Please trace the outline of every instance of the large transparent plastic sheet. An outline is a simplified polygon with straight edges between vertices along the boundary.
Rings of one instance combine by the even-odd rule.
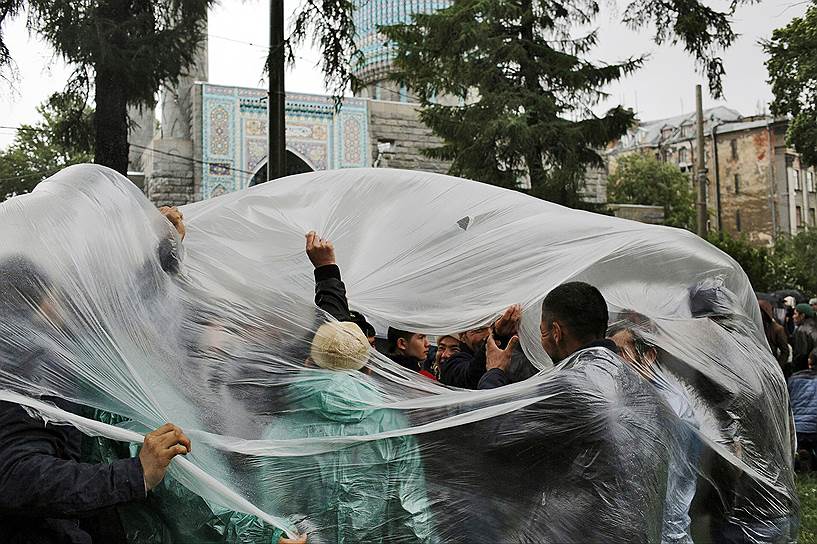
[[[784,379],[766,343],[756,299],[745,274],[731,258],[688,232],[572,210],[503,189],[446,176],[396,170],[342,170],[299,175],[184,207],[187,236],[181,243],[170,224],[127,179],[101,166],[68,167],[27,194],[0,204],[0,264],[12,262],[37,275],[47,293],[47,304],[22,306],[10,294],[19,279],[5,277],[0,310],[0,400],[19,403],[46,420],[74,425],[84,433],[132,442],[170,420],[192,439],[193,452],[172,462],[170,476],[214,505],[254,515],[290,534],[306,532],[312,542],[688,542],[691,533],[696,541],[795,542],[799,515],[792,470],[794,439]],[[324,371],[307,362],[316,328],[332,319],[315,306],[313,269],[304,251],[304,233],[313,230],[333,241],[352,309],[361,311],[382,335],[388,326],[433,334],[463,331],[492,322],[512,303],[523,304],[520,345],[539,373],[527,380],[490,391],[455,390],[406,370],[373,351],[363,371]],[[624,328],[652,351],[629,354],[635,365],[602,348],[588,349],[554,365],[540,345],[541,302],[550,290],[567,281],[585,281],[599,288],[609,305],[611,334]],[[119,415],[126,421],[116,427],[63,410],[62,400]]]

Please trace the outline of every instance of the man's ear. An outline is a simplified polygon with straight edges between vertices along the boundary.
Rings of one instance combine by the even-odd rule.
[[[564,337],[564,331],[561,324],[558,321],[554,320],[551,326],[551,333],[550,333],[554,340],[557,344],[561,342]]]
[[[404,338],[398,338],[396,344],[397,349],[403,351],[407,348],[408,343],[407,342]]]

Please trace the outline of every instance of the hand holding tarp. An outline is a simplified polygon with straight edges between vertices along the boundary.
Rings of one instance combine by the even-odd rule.
[[[336,264],[333,242],[318,237],[315,231],[310,231],[306,236],[306,253],[315,268]]]
[[[521,321],[522,313],[521,305],[515,304],[506,309],[502,316],[493,324],[494,333],[501,337],[509,337],[518,333],[518,328]]]
[[[176,207],[162,206],[164,207],[159,208],[160,213],[174,226],[182,240],[184,239],[186,232],[186,228],[183,221],[183,213]]]
[[[185,455],[191,451],[192,447],[190,440],[185,435],[181,429],[170,423],[166,424],[145,436],[143,446],[139,454],[139,458],[143,469],[146,490],[150,490],[161,482],[172,459],[177,455]]]
[[[507,347],[503,351],[497,344],[492,333],[488,338],[486,344],[486,371],[496,368],[506,372],[510,364],[513,352],[519,340],[518,336],[513,336],[508,343]]]

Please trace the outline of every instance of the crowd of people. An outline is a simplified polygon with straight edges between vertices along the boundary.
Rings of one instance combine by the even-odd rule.
[[[810,299],[808,303],[797,303],[793,296],[785,296],[783,302],[782,321],[777,319],[775,309],[768,300],[759,300],[763,321],[764,329],[770,348],[787,380],[798,446],[797,459],[798,470],[807,471],[817,469],[817,298]]]
[[[537,392],[538,403],[477,423],[481,441],[500,470],[485,482],[484,495],[454,488],[447,496],[471,517],[455,529],[435,524],[420,452],[422,438],[404,437],[374,441],[363,451],[342,450],[295,461],[293,472],[320,473],[320,487],[282,481],[275,494],[287,497],[319,527],[319,542],[474,542],[525,541],[692,542],[692,516],[696,499],[705,504],[703,485],[718,485],[719,515],[712,512],[711,538],[719,542],[785,542],[796,532],[795,506],[773,513],[751,495],[760,491],[736,477],[706,484],[699,478],[705,446],[689,389],[706,378],[684,376],[682,366],[653,342],[657,325],[639,312],[624,310],[612,324],[606,300],[597,288],[584,282],[567,282],[552,289],[542,302],[541,346],[555,363],[563,362]],[[453,389],[494,391],[527,380],[539,372],[519,344],[522,306],[513,304],[489,325],[437,336],[433,347],[428,334],[389,327],[383,341],[363,314],[351,310],[332,243],[313,232],[306,234],[306,253],[314,268],[316,306],[333,318],[316,328],[306,366],[332,371],[318,378],[291,385],[293,403],[279,426],[264,431],[267,439],[369,435],[407,428],[403,415],[383,410],[360,410],[380,402],[378,390],[355,378],[378,345],[395,364]],[[121,519],[122,510],[166,489],[165,475],[175,456],[188,454],[195,446],[182,430],[170,422],[148,434],[138,453],[121,452],[116,460],[95,463],[84,444],[89,439],[72,426],[48,424],[16,404],[1,402],[0,407],[0,525],[9,543],[134,542]],[[795,305],[789,331],[761,304],[768,341],[789,381],[798,440],[805,449],[817,443],[817,323],[812,305]],[[49,281],[32,263],[10,258],[0,265],[4,312],[50,314]],[[244,524],[244,537],[238,535],[236,517],[228,516],[235,528],[196,539],[200,542],[248,541],[281,543],[308,542],[309,534],[289,536],[257,520]],[[183,216],[176,208],[161,210],[179,234],[160,243],[157,256],[165,273],[173,276],[179,269],[177,245],[185,236]],[[693,313],[717,323],[731,318],[718,312],[719,287],[699,284],[689,291]],[[553,423],[540,416],[550,407],[571,411],[571,421]],[[34,354],[8,348],[2,355],[4,364],[17,364]],[[70,413],[88,414],[84,408],[54,397],[53,402]],[[727,404],[725,396],[712,391],[711,404]],[[638,504],[657,491],[664,493],[650,505]],[[634,472],[623,477],[608,477],[625,466]],[[97,411],[89,416],[102,421],[112,416]],[[651,429],[651,439],[644,441],[643,430]],[[606,411],[603,425],[598,424],[600,411]],[[263,506],[275,507],[280,497]],[[574,437],[579,428],[586,438]],[[789,343],[794,347],[789,364]]]

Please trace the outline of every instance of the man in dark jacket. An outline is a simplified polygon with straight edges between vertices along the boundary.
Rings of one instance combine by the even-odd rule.
[[[794,321],[797,326],[794,334],[793,355],[792,365],[795,372],[808,369],[808,356],[817,346],[817,321],[814,310],[807,304],[803,303],[796,305],[794,313]]]
[[[603,348],[618,353],[615,343],[605,338],[609,317],[605,300],[597,288],[583,282],[571,282],[556,287],[545,298],[542,308],[541,332],[542,346],[556,364],[579,351],[591,348]],[[508,372],[514,350],[519,340],[515,335],[503,350],[492,334],[488,339],[486,347],[487,357],[485,374],[479,381],[479,389],[493,389],[510,383]]]
[[[817,448],[817,348],[809,356],[808,361],[809,369],[794,373],[788,380],[788,388],[799,450],[798,454],[801,458],[801,462],[809,468],[813,468],[815,460],[814,455]]]
[[[492,402],[537,399],[529,405],[478,423],[472,433],[480,439],[473,449],[479,453],[471,464],[491,467],[491,477],[480,480],[482,489],[448,499],[465,501],[473,514],[465,527],[456,527],[463,537],[454,532],[443,534],[444,541],[483,541],[556,543],[571,542],[655,542],[660,540],[667,475],[668,450],[673,446],[669,423],[673,416],[650,385],[616,355],[616,345],[604,339],[608,318],[606,303],[597,289],[585,283],[569,283],[552,290],[543,303],[542,345],[554,361],[565,361],[546,378],[517,385],[518,389],[503,398],[498,390]],[[517,340],[514,336],[503,351],[491,336],[488,341],[487,362],[489,370],[480,382],[480,389],[495,389],[507,383],[506,372]],[[468,484],[471,472],[460,478]]]
[[[31,416],[19,405],[2,402],[0,406],[0,525],[8,542],[88,542],[95,541],[118,542],[125,539],[114,506],[142,498],[160,482],[172,457],[188,452],[191,444],[179,428],[168,424],[147,435],[140,457],[108,464],[80,463],[80,452],[84,435],[69,425],[49,425]],[[8,324],[13,320],[20,326],[21,338],[4,337],[0,342],[0,365],[24,379],[36,378],[38,367],[50,364],[48,350],[39,345],[34,330],[61,325],[53,286],[41,269],[25,257],[15,256],[6,259],[0,266],[0,313]],[[166,207],[159,210],[179,234],[163,233],[157,251],[161,268],[171,274],[179,271],[180,243],[185,233],[182,214],[178,209]],[[84,415],[85,409],[61,399],[45,398],[67,411]]]
[[[432,379],[436,379],[432,374],[425,370],[422,366],[428,355],[430,345],[426,334],[400,330],[389,326],[387,335],[388,343],[388,351],[387,355],[392,361],[409,370],[420,373]]]
[[[788,377],[791,373],[791,366],[788,360],[790,352],[790,348],[788,342],[785,330],[773,317],[773,309],[770,302],[763,300],[759,300],[764,331],[766,337],[773,355],[774,355],[785,377]]]
[[[486,373],[486,341],[489,335],[493,332],[495,340],[500,346],[505,346],[512,336],[516,334],[521,318],[521,306],[513,305],[507,309],[501,317],[490,327],[483,327],[470,330],[460,334],[460,351],[441,363],[440,368],[440,381],[446,385],[468,389],[477,389],[480,379]]]
[[[180,429],[169,423],[147,435],[138,458],[124,459],[108,464],[89,464],[79,462],[83,434],[73,426],[49,424],[31,416],[18,404],[0,402],[0,525],[6,543],[79,543],[104,542],[120,542],[123,538],[114,506],[145,498],[147,493],[162,480],[172,458],[190,451],[191,443]],[[3,338],[0,342],[0,366],[25,381],[36,380],[38,368],[54,364],[48,350],[38,345],[36,331],[59,326],[58,307],[49,281],[39,267],[24,257],[11,257],[0,264],[1,294],[0,311],[7,323],[14,321],[25,331],[25,338]],[[78,412],[81,408],[60,399],[48,399],[67,411]]]

